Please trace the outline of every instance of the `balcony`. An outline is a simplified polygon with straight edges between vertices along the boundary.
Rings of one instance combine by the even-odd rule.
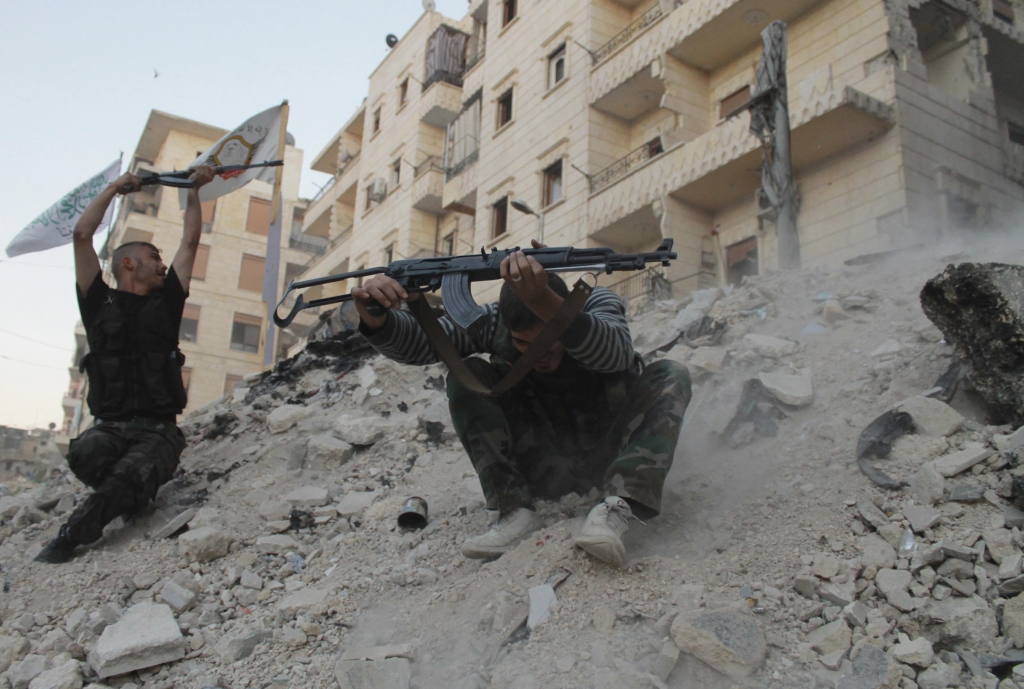
[[[589,178],[591,195],[615,182],[619,178],[636,168],[664,152],[660,137],[641,146]]]
[[[355,187],[358,176],[360,156],[356,154],[332,177],[328,181],[314,197],[305,213],[303,229],[304,233],[318,237],[329,237],[333,223],[333,213],[337,204],[351,197],[350,205],[354,205],[354,197]]]
[[[441,158],[437,156],[432,156],[415,168],[412,189],[413,208],[436,215],[443,214],[444,171]]]
[[[744,114],[687,143],[675,145],[660,155],[640,162],[612,178],[591,197],[591,225],[599,231],[645,208],[666,194],[704,212],[716,212],[751,198],[761,183],[759,169],[762,163],[761,142],[749,133],[749,115]],[[824,92],[791,115],[793,170],[797,173],[846,152],[883,134],[895,124],[894,108],[849,87]]]
[[[328,245],[328,240],[325,238],[306,234],[302,232],[301,226],[297,226],[292,228],[289,239],[289,248],[295,249],[316,255],[321,255],[325,253]]]
[[[441,82],[460,88],[463,83],[462,79],[466,69],[465,61],[466,45],[470,37],[465,33],[448,25],[440,25],[428,40],[427,47],[425,76],[422,87],[424,94],[434,83]]]
[[[623,46],[627,44],[659,20],[664,16],[661,5],[657,4],[651,8],[591,54],[594,64],[598,64],[610,56]]]
[[[445,180],[442,197],[444,210],[470,215],[475,215],[478,168],[475,164],[479,158],[479,149],[476,149],[453,166],[449,166],[445,172]]]
[[[424,91],[420,104],[420,121],[428,125],[443,129],[458,116],[462,108],[462,90],[460,81],[460,86],[456,86],[443,82],[436,82]]]

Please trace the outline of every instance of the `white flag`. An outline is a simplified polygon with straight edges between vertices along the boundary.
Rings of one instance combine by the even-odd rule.
[[[282,106],[278,105],[252,117],[223,137],[190,164],[190,168],[200,165],[223,166],[261,163],[279,159],[278,143],[281,120]],[[200,201],[210,201],[240,188],[254,178],[273,183],[275,173],[273,167],[223,173],[199,190]],[[183,189],[178,192],[181,208],[186,208],[187,190]]]
[[[71,243],[74,226],[90,202],[105,188],[120,176],[121,159],[119,158],[102,171],[74,189],[38,217],[15,236],[6,249],[7,257],[13,257],[27,253],[36,252]],[[114,203],[110,203],[98,231],[106,227],[111,223]]]

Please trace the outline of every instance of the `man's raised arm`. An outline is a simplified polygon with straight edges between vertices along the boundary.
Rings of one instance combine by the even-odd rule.
[[[75,258],[76,280],[80,293],[84,296],[101,270],[98,257],[93,246],[93,238],[97,229],[102,222],[108,207],[116,195],[135,192],[141,188],[141,180],[131,173],[125,173],[107,187],[90,202],[77,222],[73,231],[73,243]],[[129,188],[128,192],[122,191],[122,187]]]
[[[196,185],[188,191],[186,208],[184,216],[184,228],[182,240],[178,250],[172,262],[172,266],[185,293],[188,293],[195,259],[202,232],[202,219],[201,202],[199,198],[199,188],[210,182],[215,176],[212,166],[198,166],[188,179],[196,181]]]

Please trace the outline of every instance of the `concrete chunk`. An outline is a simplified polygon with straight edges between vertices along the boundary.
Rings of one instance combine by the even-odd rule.
[[[934,658],[934,652],[931,644],[926,638],[920,637],[909,641],[899,643],[892,647],[890,653],[895,659],[904,664],[915,665],[919,667],[928,667]]]
[[[30,682],[27,689],[81,689],[83,685],[83,678],[77,660],[70,660],[56,667],[41,673]]]
[[[179,614],[189,609],[195,603],[196,595],[191,591],[181,586],[173,580],[166,582],[161,590],[160,599],[169,605],[175,613]]]
[[[941,475],[948,478],[968,470],[977,464],[991,456],[992,450],[983,444],[975,442],[967,442],[963,450],[944,455],[928,463]]]
[[[320,589],[307,588],[299,591],[281,600],[277,605],[278,610],[291,614],[297,614],[323,603],[329,595],[329,591]]]
[[[934,437],[943,437],[951,435],[959,429],[965,419],[947,404],[938,400],[921,396],[915,396],[903,402],[900,409],[910,414],[913,420],[915,428],[919,434]]]
[[[284,554],[290,551],[297,552],[301,551],[301,546],[296,540],[289,536],[283,535],[277,535],[261,537],[257,540],[256,545],[257,550],[263,553],[270,554]]]
[[[805,368],[797,375],[776,372],[772,373],[759,373],[759,379],[764,386],[767,392],[783,403],[794,406],[806,406],[814,400],[810,369]]]
[[[796,353],[799,347],[796,343],[782,339],[763,335],[753,334],[746,334],[743,339],[745,345],[759,354],[767,358],[779,358]]]
[[[376,661],[354,660],[339,660],[335,666],[335,678],[340,689],[408,689],[411,679],[411,669],[409,660],[404,658],[391,658],[384,660]]]
[[[325,505],[329,502],[329,498],[328,491],[324,488],[313,486],[306,486],[295,489],[285,496],[284,500],[294,507],[319,507]]]
[[[903,512],[904,516],[910,521],[912,530],[915,532],[920,533],[935,526],[941,519],[941,512],[932,508],[918,505],[904,507]]]
[[[115,676],[178,660],[185,655],[185,642],[169,606],[155,603],[140,603],[126,611],[118,622],[107,627],[88,657],[88,661],[100,678]]]
[[[300,421],[311,416],[315,411],[311,408],[300,405],[285,404],[273,410],[267,417],[267,425],[271,433],[282,433],[298,423]]]
[[[852,633],[845,620],[840,619],[811,631],[807,636],[807,643],[811,644],[812,649],[823,655],[829,654],[838,651],[844,651],[850,647],[852,637]]]
[[[227,555],[231,540],[229,536],[221,529],[208,526],[189,531],[179,536],[178,543],[184,556],[198,562],[209,562]]]
[[[374,501],[377,496],[377,492],[359,492],[354,491],[347,493],[338,506],[338,511],[339,515],[347,519],[360,513]]]
[[[182,512],[173,518],[161,527],[150,536],[151,539],[156,540],[170,537],[184,527],[195,517],[196,513],[195,509],[190,508]]]
[[[45,656],[37,654],[28,654],[20,661],[12,664],[7,672],[7,676],[11,684],[12,689],[28,689],[31,681],[40,675],[46,670],[47,660]]]
[[[729,609],[680,614],[674,621],[671,630],[672,637],[679,649],[691,654],[737,682],[747,678],[763,663],[766,652],[766,644],[764,634],[758,625],[748,617]]]
[[[233,632],[223,637],[217,642],[215,649],[225,664],[236,662],[250,656],[257,645],[273,638],[273,632],[269,630],[255,630],[242,632]]]

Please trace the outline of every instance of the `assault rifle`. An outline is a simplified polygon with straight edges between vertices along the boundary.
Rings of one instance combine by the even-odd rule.
[[[282,318],[277,311],[291,292],[351,279],[383,274],[394,279],[409,293],[433,292],[440,288],[446,312],[459,327],[473,334],[486,323],[486,311],[474,301],[470,288],[471,282],[500,280],[500,265],[505,258],[519,249],[513,248],[470,255],[398,260],[385,267],[372,268],[291,283],[274,311],[274,322],[279,327],[287,327],[301,310],[352,300],[351,294],[313,299],[307,302],[300,293],[289,314]],[[577,249],[572,247],[525,249],[524,253],[532,257],[549,272],[606,272],[641,270],[649,263],[659,263],[667,267],[678,255],[672,251],[673,239],[665,239],[654,252],[621,255],[610,248]],[[383,315],[384,308],[375,302],[370,305],[371,313]]]
[[[141,186],[159,184],[165,186],[180,188],[193,188],[194,182],[188,177],[195,171],[193,169],[163,173],[148,173],[140,176]],[[214,166],[215,175],[221,175],[226,172],[244,171],[253,168],[272,167],[283,166],[284,160],[276,160],[261,163],[244,165]],[[130,193],[131,185],[122,185],[122,193]]]

